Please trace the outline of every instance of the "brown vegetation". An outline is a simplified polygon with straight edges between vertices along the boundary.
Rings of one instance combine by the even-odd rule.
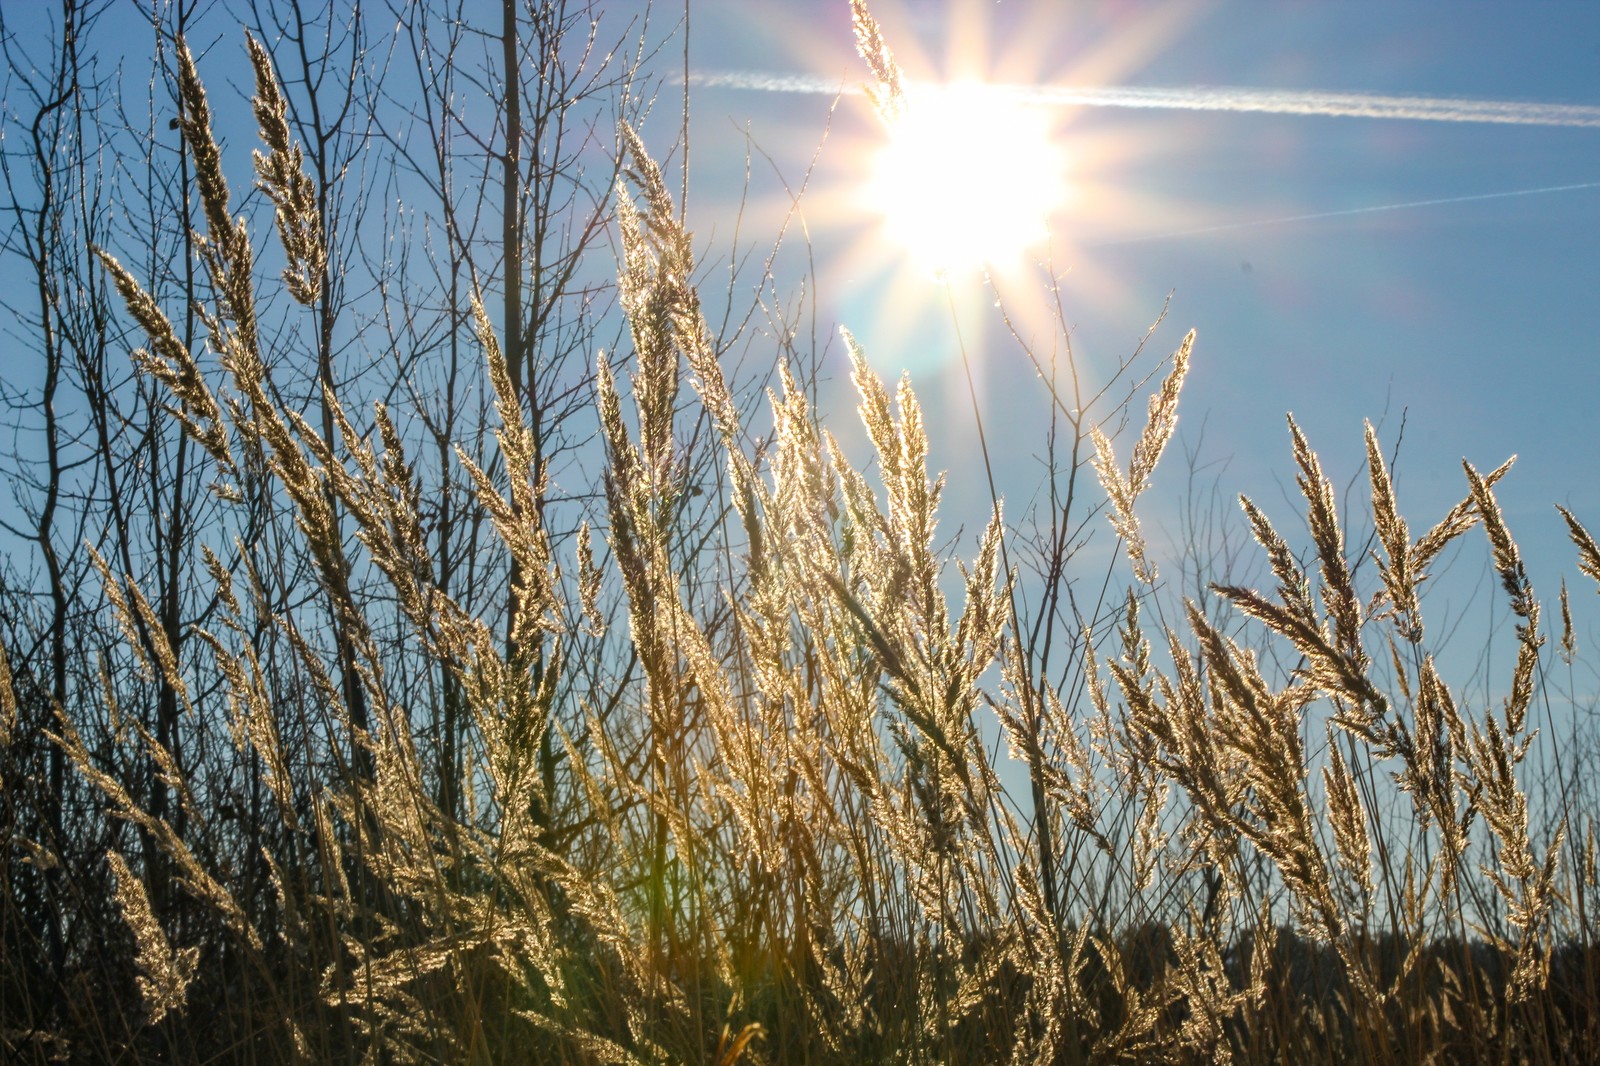
[[[5,833],[0,1045],[16,1061],[820,1062],[1577,1061],[1597,1056],[1594,807],[1566,768],[1550,790],[1530,790],[1527,768],[1547,679],[1541,609],[1493,491],[1506,470],[1466,471],[1461,502],[1419,537],[1403,519],[1376,430],[1365,431],[1372,539],[1354,549],[1317,453],[1289,420],[1306,537],[1304,553],[1249,499],[1242,506],[1274,585],[1216,585],[1203,603],[1166,599],[1135,509],[1172,434],[1196,335],[1154,367],[1139,353],[1104,383],[1085,382],[1070,359],[1050,373],[1049,508],[1031,531],[994,509],[962,558],[937,531],[944,480],[929,470],[925,417],[908,380],[888,388],[845,335],[869,457],[855,459],[820,423],[801,354],[785,347],[759,413],[700,302],[693,246],[658,165],[625,121],[613,166],[627,358],[572,362],[594,325],[562,326],[561,262],[517,297],[470,268],[476,245],[452,245],[488,392],[481,424],[457,400],[398,419],[396,402],[357,403],[335,355],[341,270],[355,270],[325,183],[295,133],[269,49],[249,37],[262,139],[256,177],[275,214],[285,292],[308,314],[313,371],[293,379],[275,346],[291,335],[230,191],[195,61],[180,35],[173,52],[185,165],[204,219],[180,237],[205,270],[181,290],[45,205],[35,243],[46,365],[89,377],[69,293],[50,290],[45,274],[79,238],[98,254],[77,266],[121,298],[93,305],[104,351],[137,334],[137,384],[100,395],[104,414],[148,418],[150,465],[134,470],[123,438],[106,435],[95,468],[130,480],[86,498],[70,531],[55,526],[62,430],[48,421],[50,471],[27,531],[46,568],[42,610],[7,576],[0,656],[0,821]],[[1430,574],[1447,547],[1481,529],[1517,625],[1510,688],[1498,706],[1471,706],[1437,669],[1424,616]],[[864,3],[855,24],[887,109],[897,105],[894,60]],[[183,527],[157,543],[97,531],[101,508]],[[1092,527],[1116,536],[1124,555],[1101,574],[1074,572]],[[598,473],[575,492],[576,430],[595,426]],[[1159,374],[1125,465],[1116,442],[1133,400]],[[1564,513],[1584,572],[1600,582],[1600,551],[1577,517]],[[500,253],[519,263],[531,230],[504,228]],[[508,164],[506,195],[549,204]],[[1105,499],[1089,505],[1079,472],[1093,469]],[[1575,652],[1564,587],[1562,654]]]

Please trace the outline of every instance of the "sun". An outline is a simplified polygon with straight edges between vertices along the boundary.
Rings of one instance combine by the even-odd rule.
[[[904,107],[888,128],[888,137],[877,153],[865,191],[871,207],[890,237],[920,267],[940,277],[1014,264],[1046,237],[1051,218],[1062,207],[1066,190],[1066,161],[1046,110],[1019,100],[1014,95],[978,82],[937,86],[908,87]]]

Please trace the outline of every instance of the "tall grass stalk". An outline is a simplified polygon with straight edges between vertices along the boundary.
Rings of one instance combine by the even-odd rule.
[[[1034,578],[1024,533],[996,503],[962,555],[939,530],[945,479],[930,468],[927,420],[909,379],[886,385],[852,335],[843,338],[867,455],[848,454],[786,361],[756,417],[727,371],[695,285],[694,246],[642,135],[624,125],[616,217],[628,352],[596,354],[592,400],[604,454],[600,511],[560,533],[550,478],[484,302],[472,304],[497,421],[492,461],[456,450],[515,582],[510,619],[479,616],[436,583],[419,500],[428,490],[388,407],[359,410],[328,388],[331,436],[282,404],[256,312],[263,286],[245,223],[235,218],[199,75],[181,43],[182,121],[206,226],[197,236],[214,299],[203,315],[213,367],[194,355],[132,269],[101,253],[117,291],[150,340],[133,358],[219,472],[218,498],[244,510],[252,477],[270,485],[303,536],[335,635],[274,599],[248,551],[206,547],[214,609],[176,652],[136,581],[96,555],[106,599],[140,670],[169,684],[183,706],[226,704],[230,744],[265,787],[254,825],[123,707],[110,674],[93,708],[55,706],[53,737],[114,818],[139,830],[105,854],[129,935],[124,973],[141,1006],[98,1049],[155,1061],[183,1045],[179,1027],[211,1024],[233,1035],[206,1054],[243,1061],[692,1062],[1576,1061],[1600,1052],[1586,997],[1597,977],[1588,914],[1596,884],[1593,806],[1534,804],[1526,783],[1533,711],[1548,694],[1541,607],[1494,493],[1506,470],[1465,469],[1461,502],[1418,538],[1406,523],[1374,428],[1364,434],[1376,569],[1361,569],[1322,462],[1292,417],[1287,432],[1304,511],[1302,547],[1249,498],[1239,501],[1273,587],[1220,584],[1181,605],[1167,597],[1137,512],[1175,428],[1196,334],[1181,339],[1134,435],[1126,403],[1070,404],[1069,501],[1089,469],[1104,493],[1090,511],[1121,548],[1098,608],[1070,596],[1074,546],[1092,533],[1070,501],[1048,514]],[[1511,688],[1496,706],[1471,706],[1441,674],[1429,644],[1427,588],[1442,551],[1481,530],[1515,622]],[[259,183],[275,208],[289,296],[314,304],[328,260],[275,73],[254,40]],[[459,777],[447,788],[395,649],[446,675],[471,716]],[[863,0],[851,6],[885,120],[905,106],[892,53]],[[10,744],[25,672],[0,648],[0,748]],[[161,779],[174,807],[158,816],[117,770],[132,759]],[[1600,548],[1576,517],[1563,511],[1583,572],[1600,583]],[[9,1054],[42,1058],[59,1045],[9,1027],[0,1036]],[[611,649],[585,668],[608,683],[577,689],[569,646]],[[158,864],[177,885],[165,912],[145,889]],[[264,659],[261,630],[279,635],[293,662]],[[320,761],[294,749],[290,733],[326,743]],[[1563,648],[1574,649],[1563,586]],[[1030,623],[1029,597],[1054,605]]]

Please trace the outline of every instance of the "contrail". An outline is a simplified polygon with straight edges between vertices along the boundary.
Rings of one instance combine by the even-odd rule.
[[[1111,246],[1187,237],[1248,228],[1427,207],[1600,188],[1600,181],[1590,182],[1520,189],[1352,208],[1288,216],[1220,224],[1184,230],[1130,238],[1109,242]]]
[[[1034,86],[1015,84],[985,84],[984,89],[1000,98],[1028,104],[1265,113],[1448,122],[1600,128],[1600,106],[1309,91],[1214,87],[1167,88]],[[862,90],[857,82],[834,82],[810,75],[785,75],[750,71],[690,72],[691,86],[793,94],[855,95]]]

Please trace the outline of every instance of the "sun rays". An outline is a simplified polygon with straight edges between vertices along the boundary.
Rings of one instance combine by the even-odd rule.
[[[870,178],[863,191],[869,209],[881,215],[887,235],[921,268],[941,277],[1016,260],[1044,244],[1050,220],[1067,197],[1065,156],[1045,111],[997,100],[978,83],[913,90],[902,113],[888,126],[885,142],[874,155]]]

